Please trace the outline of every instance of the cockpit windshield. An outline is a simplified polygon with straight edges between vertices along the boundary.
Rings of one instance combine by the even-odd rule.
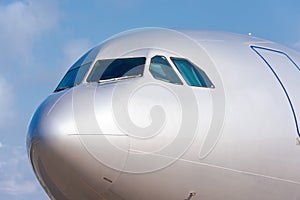
[[[91,62],[74,68],[72,67],[66,74],[55,90],[55,92],[57,92],[65,89],[70,88],[81,83],[85,75],[88,70],[90,65],[91,65]]]
[[[144,57],[139,57],[135,58],[128,58],[110,59],[98,60],[95,64],[92,71],[87,79],[88,82],[103,82],[113,80],[125,79],[128,78],[142,76],[143,74],[146,58]]]
[[[91,64],[91,62],[85,63],[84,62],[88,55],[90,54],[91,50],[90,50],[77,60],[70,68],[57,87],[54,92],[58,92],[65,89],[70,88],[81,83],[87,72]]]
[[[174,63],[178,70],[180,72],[187,83],[188,85],[192,86],[201,87],[214,88],[214,86],[204,71],[203,71],[195,65],[186,59],[181,58],[177,58],[171,57],[171,59]]]

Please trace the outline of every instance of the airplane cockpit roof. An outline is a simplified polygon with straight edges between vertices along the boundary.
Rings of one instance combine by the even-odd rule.
[[[90,50],[79,59],[68,71],[56,89],[55,92],[70,88],[81,83],[96,82],[94,81],[102,82],[126,78],[139,77],[143,76],[144,66],[155,56],[161,55],[165,57],[171,68],[165,67],[160,69],[153,67],[151,72],[153,76],[154,70],[166,71],[163,73],[169,73],[167,79],[165,76],[165,81],[180,83],[182,81],[191,86],[198,86],[215,87],[205,73],[211,74],[210,68],[201,64],[201,60],[209,59],[205,49],[203,48],[211,43],[220,42],[224,45],[258,43],[269,43],[268,41],[257,38],[238,34],[212,31],[174,30],[158,28],[144,28],[127,31],[116,35],[112,37]],[[203,77],[202,84],[197,80],[196,76]],[[191,72],[193,71],[195,80],[187,80],[192,78]],[[174,69],[175,75],[169,71]],[[176,76],[182,77],[176,80]],[[118,65],[122,64],[123,68]],[[159,79],[158,76],[153,78]],[[153,62],[152,66],[156,66]],[[195,70],[192,66],[196,66]],[[109,70],[104,72],[104,69]]]

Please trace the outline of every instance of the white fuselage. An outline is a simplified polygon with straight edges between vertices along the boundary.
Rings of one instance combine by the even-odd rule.
[[[300,55],[292,50],[266,40],[231,33],[200,31],[181,31],[153,28],[145,28],[126,32],[113,37],[92,49],[67,71],[72,75],[74,69],[79,70],[72,84],[65,77],[56,91],[45,100],[34,114],[28,132],[27,144],[30,157],[35,173],[50,198],[61,200],[89,199],[126,200],[239,200],[250,199],[295,200],[300,199],[300,132]],[[122,75],[101,80],[95,79],[97,66],[101,62],[111,62],[112,59],[129,64],[143,62],[142,68],[131,69],[130,76]],[[187,60],[202,71],[189,71],[207,76],[206,85],[196,86],[188,80],[193,73],[184,74],[188,68],[179,68]],[[174,73],[165,78],[158,74],[162,63],[168,63],[169,70]]]

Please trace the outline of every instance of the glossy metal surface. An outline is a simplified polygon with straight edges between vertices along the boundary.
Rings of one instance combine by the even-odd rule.
[[[198,31],[177,31],[164,29],[150,28],[130,31],[114,36],[90,51],[82,63],[95,62],[100,59],[135,57],[142,56],[147,58],[143,77],[139,77],[101,83],[88,83],[84,81],[75,87],[51,94],[40,106],[34,114],[28,132],[27,145],[33,168],[40,182],[51,199],[75,199],[139,200],[168,199],[235,200],[252,199],[293,200],[300,199],[300,142],[298,133],[300,92],[300,73],[299,69],[300,55],[294,51],[272,42],[252,37],[220,32]],[[179,57],[188,59],[201,68],[214,84],[215,88],[189,87],[173,65],[184,85],[176,85],[154,79],[149,70],[150,59],[156,55],[164,55],[171,64],[170,57]],[[253,46],[269,49],[267,52],[260,50],[261,56],[254,51]],[[280,51],[289,58],[274,53]],[[276,68],[275,73],[269,66]]]

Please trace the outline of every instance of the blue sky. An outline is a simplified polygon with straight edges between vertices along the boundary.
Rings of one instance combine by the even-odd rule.
[[[249,1],[233,0],[186,0],[178,1],[154,0],[150,1],[142,0],[92,0],[82,1],[60,0],[0,0],[0,151],[0,199],[20,199],[27,200],[48,198],[37,182],[27,158],[25,146],[26,131],[29,120],[36,107],[52,92],[67,69],[81,54],[112,35],[125,30],[140,27],[150,26],[170,28],[203,29],[228,31],[246,34],[250,32],[255,36],[271,40],[300,51],[300,0],[253,0]]]

